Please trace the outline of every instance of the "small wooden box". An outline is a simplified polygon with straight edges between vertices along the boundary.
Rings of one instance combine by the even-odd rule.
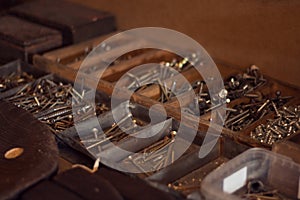
[[[59,31],[37,24],[15,17],[15,16],[6,15],[1,17],[0,18],[0,60],[7,61],[18,59],[22,59],[26,61],[30,61],[32,55],[44,52],[61,46],[62,44],[62,37]]]
[[[63,42],[66,46],[66,44],[77,43],[102,34],[108,33],[115,30],[115,19],[113,15],[107,12],[100,11],[92,9],[76,4],[65,1],[60,0],[46,1],[40,0],[42,1],[35,1],[26,3],[13,8],[12,8],[10,12],[15,15],[22,17],[35,22],[49,27],[54,28],[62,32],[63,38]]]

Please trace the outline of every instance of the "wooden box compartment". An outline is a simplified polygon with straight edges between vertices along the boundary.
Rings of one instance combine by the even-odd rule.
[[[23,85],[33,81],[40,77],[45,75],[46,73],[42,71],[37,69],[33,66],[20,60],[16,60],[1,66],[0,67],[0,93],[4,93],[9,90],[16,87],[20,87]]]
[[[164,131],[157,134],[156,140],[149,141],[149,138],[147,138],[147,145],[141,146],[138,148],[133,147],[139,144],[139,140],[133,140],[124,145],[125,149],[129,149],[134,153],[124,154],[118,157],[117,163],[120,168],[126,171],[133,170],[137,176],[143,179],[148,179],[166,168],[172,168],[172,166],[179,167],[180,163],[185,163],[185,158],[189,156],[193,153],[199,149],[199,145],[202,141],[203,134],[199,132],[200,131],[195,132],[195,137],[192,142],[191,140],[193,130],[189,127],[179,123],[178,121],[172,118],[170,118],[166,121],[167,127]],[[183,130],[179,125],[184,126]],[[184,173],[179,170],[178,173]]]
[[[76,127],[74,126],[69,128],[60,134],[66,139],[73,143],[69,143],[71,147],[78,151],[84,152],[93,159],[95,159],[95,157],[86,151],[85,146],[93,146],[86,148],[93,152],[94,156],[98,154],[97,150],[101,147],[101,150],[105,150],[109,148],[112,144],[106,144],[106,140],[103,136],[105,135],[111,142],[115,144],[119,144],[126,140],[129,135],[126,135],[123,131],[119,126],[120,125],[125,126],[133,132],[137,132],[141,129],[135,125],[144,126],[149,123],[149,117],[145,113],[146,108],[135,104],[131,104],[130,108],[126,108],[127,102],[122,102],[115,108],[115,112],[118,112],[122,117],[116,116],[119,118],[115,120],[111,110],[108,110],[97,116],[97,119],[93,119],[85,121],[80,122]],[[110,97],[104,103],[110,104]],[[141,109],[144,111],[141,113],[136,111]],[[99,142],[103,139],[103,143]],[[79,136],[78,131],[81,131]]]
[[[8,15],[0,16],[0,48],[2,49],[0,53],[0,58],[4,61],[11,61],[17,59],[21,59],[27,62],[31,60],[33,54],[43,53],[43,52],[62,46],[62,37],[59,31],[37,24],[33,23],[17,17]]]
[[[126,108],[127,102],[122,102],[111,111],[99,115],[97,120],[94,119],[85,121],[79,124],[76,128],[74,127],[68,129],[61,133],[64,139],[70,146],[76,150],[86,154],[93,159],[101,152],[104,158],[110,157],[110,162],[112,162],[124,169],[128,169],[128,167],[132,167],[132,163],[129,163],[127,158],[131,156],[131,152],[139,152],[150,146],[154,146],[158,143],[160,143],[165,140],[166,144],[170,142],[175,135],[171,135],[173,128],[176,129],[178,128],[175,121],[170,118],[166,120],[161,118],[161,114],[160,111],[153,111],[151,118],[156,120],[153,122],[149,117],[149,110],[145,107],[134,103],[130,105],[130,109]],[[114,146],[115,145],[130,152],[118,152]],[[112,113],[114,112],[119,113],[118,120],[114,119]],[[146,134],[147,135],[154,135],[143,140]],[[88,149],[93,155],[89,154]],[[126,132],[123,131],[125,126]],[[123,129],[121,129],[119,125],[121,125]],[[78,131],[80,132],[80,136],[78,135]],[[101,128],[104,132],[100,131]],[[156,130],[159,130],[157,134]],[[140,171],[141,174],[144,171]]]
[[[105,80],[109,82],[115,82],[123,75],[128,71],[134,67],[143,64],[150,62],[155,62],[170,61],[176,57],[174,54],[164,51],[152,49],[142,49],[129,52],[122,55],[121,53],[126,47],[135,46],[136,44],[131,42],[132,40],[128,35],[128,37],[120,35],[117,40],[110,44],[102,43],[103,47],[98,47],[97,46],[102,42],[113,34],[109,34],[107,35],[101,36],[84,42],[59,49],[45,53],[42,56],[52,62],[53,66],[55,63],[59,64],[64,65],[72,70],[77,71],[81,70],[80,72],[96,77],[101,73],[103,73],[101,79]],[[83,61],[91,51],[97,48],[97,55],[90,55],[88,61],[87,59],[83,65]],[[107,63],[109,59],[116,55],[121,55],[112,63]],[[103,65],[104,67],[108,66],[109,67],[105,70],[102,69]],[[109,50],[105,50],[105,48],[109,48]],[[100,50],[103,48],[103,51]]]
[[[95,95],[95,105],[91,105],[90,102],[84,102],[90,100],[93,91],[83,85],[80,89],[73,87],[71,83],[53,74],[48,74],[30,82],[22,86],[17,87],[0,94],[0,99],[11,102],[17,106],[22,108],[33,114],[37,119],[49,126],[53,133],[59,136],[61,132],[73,126],[74,121],[78,122],[86,120],[94,115],[98,115],[104,111],[109,109],[104,102],[107,102],[108,96],[104,93],[98,91]]]
[[[290,113],[290,109],[299,107],[299,98],[294,98],[296,99],[291,100],[282,106],[278,107],[277,111],[273,110],[271,111],[263,117],[247,127],[246,127],[241,131],[238,132],[240,140],[252,146],[262,146],[270,148],[278,143],[298,134],[299,134],[299,122],[297,122],[299,119],[299,111],[291,112]]]
[[[195,151],[178,162],[176,161],[173,165],[169,166],[147,178],[147,180],[156,182],[167,185],[171,189],[178,191],[186,195],[196,191],[200,191],[201,183],[205,176],[215,169],[222,166],[222,164],[233,158],[248,149],[249,147],[243,144],[238,143],[230,139],[225,137],[221,137],[215,145],[213,149],[207,156],[203,158],[199,158],[199,148]]]
[[[10,10],[10,13],[40,24],[53,28],[60,31],[63,36],[63,44],[65,45],[80,42],[102,34],[105,34],[114,31],[116,27],[115,23],[115,19],[113,15],[107,12],[100,11],[96,10],[74,3],[66,1],[60,0],[49,1],[45,0],[39,0],[37,1],[27,2],[21,5],[15,7]]]

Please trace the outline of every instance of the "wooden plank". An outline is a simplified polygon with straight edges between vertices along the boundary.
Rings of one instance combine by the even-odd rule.
[[[4,102],[0,102],[1,113],[0,114],[0,177],[1,175],[0,184],[0,199],[9,199],[14,197],[27,188],[41,180],[46,178],[53,174],[57,168],[57,164],[58,152],[54,138],[54,137],[50,131],[45,125],[41,123],[30,114],[19,108],[18,108],[11,104]],[[8,159],[4,156],[7,155],[7,151],[14,148],[19,148],[23,149],[23,153],[14,159]]]

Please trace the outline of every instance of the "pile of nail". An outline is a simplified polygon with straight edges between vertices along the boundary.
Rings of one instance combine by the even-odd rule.
[[[173,71],[168,68],[175,66],[172,61],[172,64],[168,63],[170,62],[162,62],[161,64],[160,62],[160,67],[144,72],[140,72],[142,73],[141,75],[135,74],[136,75],[127,72],[126,75],[131,79],[131,83],[126,87],[130,90],[135,90],[143,86],[149,84],[147,83],[156,84],[154,83],[162,85],[162,81],[167,79],[173,77],[174,75]],[[174,62],[176,63],[176,59]]]
[[[225,127],[234,131],[240,131],[242,130],[257,120],[261,119],[269,113],[274,112],[278,113],[278,108],[286,104],[289,99],[293,97],[287,96],[282,97],[280,91],[276,91],[276,97],[272,98],[265,96],[261,92],[256,92],[252,94],[248,94],[247,99],[247,103],[241,103],[232,107],[233,108],[227,108],[227,113],[225,123]]]
[[[261,124],[255,128],[255,130],[251,132],[250,136],[255,139],[263,143],[270,145],[284,138],[292,135],[298,133],[296,132],[300,130],[300,105],[296,105],[298,106],[290,106],[288,107],[284,106],[280,109],[277,110],[275,114],[275,118],[271,119],[268,119],[266,124]]]
[[[197,81],[192,85],[193,89],[197,92],[192,104],[189,104],[189,106],[183,110],[188,113],[193,114],[198,114],[202,115],[223,105],[230,102],[230,98],[227,98],[228,91],[225,89],[221,89],[218,93],[211,97],[209,93],[207,91],[207,87],[204,81]],[[212,102],[213,104],[215,106],[212,106]],[[199,112],[199,113],[196,112],[200,111]]]
[[[174,69],[180,72],[188,69],[198,62],[198,58],[197,58],[196,54],[192,54],[190,57],[186,57],[180,60],[174,59],[170,62],[161,62],[159,68],[144,73],[139,77],[130,73],[125,74],[131,79],[131,83],[127,87],[129,90],[140,91],[152,85],[159,85],[160,93],[161,95],[155,100],[162,102],[162,103],[166,102],[171,99],[174,95],[176,88],[176,80],[173,80],[170,87],[167,87],[167,83],[164,81],[171,78],[175,76],[175,71],[170,69]],[[189,88],[184,85],[176,91],[176,94],[184,93]]]
[[[74,89],[71,84],[57,83],[49,78],[40,78],[33,82],[25,85],[20,89],[15,91],[15,93],[11,96],[4,99],[11,102],[17,106],[22,108],[34,114],[36,118],[45,123],[49,125],[53,132],[57,133],[63,131],[69,127],[73,126],[74,120],[77,121],[88,119],[90,117],[96,114],[109,109],[104,105],[99,105],[95,108],[90,104],[83,101],[85,89],[81,94]],[[72,108],[72,96],[75,102],[73,105],[73,111]]]
[[[157,171],[166,166],[174,162],[174,157],[175,152],[173,147],[175,141],[175,137],[177,133],[176,131],[171,131],[170,134],[163,139],[153,144],[139,152],[141,154],[132,155],[127,158],[134,164],[135,168],[136,167],[144,173],[148,175],[149,175],[148,171]]]
[[[130,132],[130,136],[133,136],[139,129],[137,125],[139,125],[142,123],[135,119],[131,119],[132,115],[128,114],[127,116],[122,119],[117,123],[113,123],[110,127],[106,128],[103,132],[101,132],[96,128],[92,128],[91,133],[86,136],[87,137],[82,137],[80,142],[88,149],[86,150],[98,149],[98,153],[108,148],[111,144],[112,143],[117,143],[125,139],[129,136],[128,132]],[[119,127],[122,126],[122,129]]]
[[[260,180],[252,180],[248,182],[247,187],[247,192],[242,197],[243,199],[252,200],[288,200],[288,199],[282,196],[278,191],[279,190],[271,190],[266,187]]]
[[[32,82],[34,80],[33,76],[28,74],[25,72],[20,72],[22,73],[16,72],[14,72],[8,75],[9,76],[4,76],[0,77],[0,92],[4,92],[16,87]]]
[[[250,66],[252,67],[247,68],[246,72],[241,74],[241,73],[231,77],[228,79],[224,81],[224,86],[225,88],[228,92],[228,97],[231,101],[232,100],[242,97],[246,94],[253,91],[259,87],[266,83],[266,81],[260,71],[258,67],[254,65]]]
[[[265,80],[260,72],[258,66],[253,65],[247,69],[245,73],[235,75],[231,77],[224,81],[224,88],[216,95],[219,97],[210,97],[210,94],[208,93],[208,89],[204,81],[196,81],[193,85],[193,89],[197,92],[193,104],[190,104],[186,111],[192,114],[197,114],[191,110],[198,109],[200,115],[204,114],[212,110],[217,108],[222,105],[230,102],[238,98],[245,96],[252,96],[249,93],[266,83],[266,78]],[[218,103],[213,99],[219,99]],[[215,106],[211,106],[213,101],[214,105]]]
[[[173,82],[172,80],[171,87],[168,87],[166,83],[164,81],[163,85],[162,83],[159,84],[160,94],[160,95],[156,100],[162,103],[168,102],[170,99],[178,94],[181,94],[180,90],[181,91],[186,90],[182,88],[184,87],[182,87],[177,90],[176,89],[176,83],[178,83],[174,80]]]

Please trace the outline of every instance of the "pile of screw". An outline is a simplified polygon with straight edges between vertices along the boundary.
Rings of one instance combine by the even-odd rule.
[[[12,102],[17,106],[22,108],[34,114],[36,118],[37,118],[44,123],[48,124],[54,133],[58,133],[72,126],[73,126],[74,120],[77,121],[84,120],[92,116],[96,113],[104,111],[109,109],[107,107],[102,105],[95,108],[88,104],[83,101],[85,90],[81,94],[74,89],[71,84],[56,83],[49,78],[40,78],[33,82],[25,85],[20,89],[14,93],[14,95],[6,98],[6,100]],[[73,105],[76,110],[76,116],[73,116],[72,107],[72,97],[77,102]]]
[[[207,87],[204,81],[197,81],[193,84],[193,88],[198,91],[197,95],[194,99],[193,104],[190,104],[186,111],[192,114],[196,114],[191,109],[199,108],[200,115],[204,114],[226,103],[228,103],[238,98],[249,95],[249,93],[253,91],[257,88],[263,85],[266,81],[260,72],[258,66],[253,65],[247,69],[245,73],[236,75],[231,77],[227,80],[224,81],[224,88],[217,94],[218,98],[210,97]],[[215,99],[219,99],[219,102],[216,102]],[[213,101],[214,105],[215,106],[211,106]]]
[[[20,73],[16,72],[14,72],[8,75],[9,76],[4,76],[0,77],[0,92],[4,92],[16,87],[32,82],[34,80],[33,76],[28,74],[25,72]]]
[[[142,150],[139,155],[135,156],[129,156],[128,159],[140,170],[147,175],[150,175],[148,171],[157,171],[164,167],[165,167],[171,163],[175,162],[174,161],[175,152],[173,147],[175,141],[175,137],[177,133],[176,131],[171,131],[170,134],[163,139],[157,142]]]
[[[228,97],[231,101],[232,100],[242,97],[246,94],[253,91],[257,88],[261,86],[266,83],[266,81],[260,71],[258,67],[254,65],[252,65],[247,69],[245,73],[241,74],[238,74],[229,78],[229,79],[224,81],[224,86],[225,88],[228,92]]]
[[[233,106],[233,108],[226,108],[227,112],[225,124],[225,127],[234,131],[240,131],[254,122],[262,118],[270,112],[274,112],[278,113],[278,109],[286,103],[292,96],[286,96],[282,97],[280,91],[276,91],[276,97],[272,98],[266,97],[260,92],[256,92],[251,94],[246,94],[247,98],[249,98],[248,103],[242,103],[238,105]]]
[[[252,180],[248,182],[247,187],[247,192],[242,197],[243,199],[252,200],[290,200],[280,195],[282,194],[279,194],[278,190],[273,190],[267,189],[267,187],[259,180]]]
[[[265,144],[271,145],[276,142],[294,134],[300,129],[300,105],[296,105],[298,106],[288,106],[290,107],[283,106],[282,109],[278,109],[276,112],[275,117],[274,119],[268,119],[266,124],[261,124],[255,128],[255,130],[251,132],[250,136],[255,139],[261,142],[262,143],[267,143]]]
[[[91,129],[91,134],[84,138],[80,141],[82,144],[86,146],[87,150],[96,149],[98,149],[98,153],[110,146],[110,142],[115,143],[119,142],[130,136],[129,135],[128,132],[130,132],[131,137],[138,129],[137,124],[138,124],[136,119],[131,119],[132,115],[128,114],[127,116],[122,119],[117,123],[114,123],[102,133],[96,128]],[[123,126],[122,130],[119,126]]]

